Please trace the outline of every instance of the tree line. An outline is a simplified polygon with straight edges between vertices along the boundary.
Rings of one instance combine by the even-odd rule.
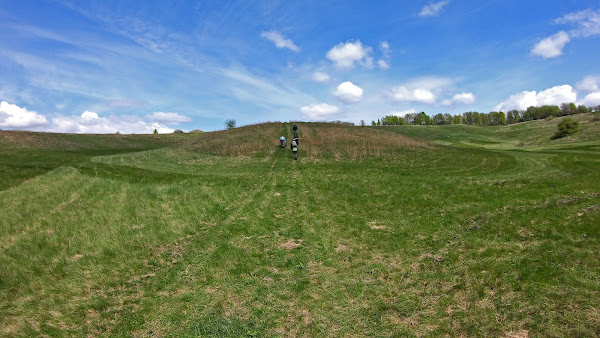
[[[564,103],[559,106],[555,105],[531,106],[524,110],[512,110],[505,113],[501,111],[498,112],[494,111],[487,113],[469,112],[453,115],[447,113],[430,116],[424,112],[407,114],[403,117],[392,115],[387,115],[377,120],[371,122],[371,126],[392,125],[442,125],[459,124],[483,126],[505,125],[534,120],[593,112],[600,112],[600,105],[591,107],[587,107],[583,105],[576,106],[574,103]]]

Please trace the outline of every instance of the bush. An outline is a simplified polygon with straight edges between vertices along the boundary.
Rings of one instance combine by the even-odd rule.
[[[175,129],[173,133],[176,134],[183,133],[185,132],[179,129]]]
[[[557,127],[558,129],[556,133],[552,138],[552,139],[556,139],[564,137],[573,134],[578,131],[579,127],[579,122],[574,120],[571,118],[564,118],[558,125]]]
[[[192,130],[189,132],[190,134],[203,133],[203,131],[199,129],[195,129],[193,130]]]
[[[234,129],[236,126],[236,120],[234,119],[228,119],[224,122],[226,129]]]

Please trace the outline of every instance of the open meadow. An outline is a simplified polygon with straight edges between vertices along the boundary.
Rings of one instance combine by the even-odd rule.
[[[289,146],[281,150],[277,139],[282,135],[292,139],[291,123],[270,123],[200,134],[138,135],[79,135],[0,131],[0,336],[8,336],[284,336],[599,336],[600,328],[600,123],[587,114],[580,114],[581,130],[573,135],[551,142],[559,118],[492,127],[477,127],[464,125],[359,127],[322,123],[298,123],[300,139],[299,161],[294,161]]]

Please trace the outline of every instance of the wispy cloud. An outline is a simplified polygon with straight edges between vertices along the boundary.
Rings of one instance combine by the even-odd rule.
[[[600,35],[600,10],[585,9],[587,10],[569,13],[555,20],[555,24],[574,26],[569,30],[562,30],[552,35],[541,40],[535,44],[531,50],[531,54],[547,58],[554,58],[562,55],[564,47],[573,39],[584,38]]]
[[[430,16],[435,16],[439,15],[446,5],[448,5],[449,1],[445,0],[447,1],[442,1],[434,3],[432,3],[423,7],[419,14],[419,16],[425,17]]]
[[[340,111],[339,107],[325,103],[320,103],[318,104],[311,104],[300,108],[301,113],[303,118],[310,120],[314,120],[321,121],[334,119],[338,117]]]
[[[295,52],[299,52],[300,48],[290,39],[286,39],[282,34],[276,31],[269,31],[261,33],[261,37],[274,43],[277,48],[286,48],[291,50]]]

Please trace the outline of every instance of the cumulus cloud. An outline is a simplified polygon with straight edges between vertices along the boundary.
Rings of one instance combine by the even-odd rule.
[[[414,114],[418,112],[414,109],[407,109],[409,110],[399,111],[394,111],[389,113],[389,115],[393,115],[401,117],[405,117],[408,114]]]
[[[532,48],[531,53],[545,58],[553,58],[562,55],[562,51],[565,45],[570,41],[570,37],[566,32],[562,31],[557,33],[540,41]]]
[[[428,89],[420,88],[414,89],[410,89],[404,86],[400,86],[392,89],[391,94],[392,99],[399,102],[417,102],[422,103],[431,104],[435,103],[436,96]]]
[[[330,105],[326,103],[321,103],[319,104],[311,104],[300,108],[301,113],[303,118],[310,120],[325,120],[332,119],[338,116],[339,110],[338,106]]]
[[[145,117],[151,120],[169,125],[177,125],[181,123],[191,122],[193,120],[189,117],[173,112],[156,112]]]
[[[595,10],[587,9],[577,12],[569,13],[555,20],[555,23],[561,25],[571,25],[573,28],[567,31],[562,30],[555,34],[540,41],[532,48],[531,53],[545,58],[553,58],[561,55],[562,51],[566,44],[574,38],[583,38],[600,35],[600,10]]]
[[[328,74],[320,72],[316,72],[312,74],[312,80],[315,82],[326,82],[330,80],[330,76]]]
[[[589,107],[590,106],[595,106],[600,105],[600,91],[596,92],[594,92],[589,94],[585,97],[581,103],[582,104]]]
[[[425,17],[430,16],[436,16],[440,14],[440,13],[449,2],[450,1],[439,1],[441,2],[432,3],[428,5],[424,6],[419,14],[419,16]]]
[[[25,108],[22,108],[17,105],[2,101],[0,104],[0,128],[19,129],[36,129],[44,126],[48,124],[48,120],[43,116],[34,111],[30,111]]]
[[[287,39],[282,36],[279,32],[275,31],[270,31],[266,32],[262,32],[261,35],[262,38],[270,41],[274,43],[277,48],[286,48],[291,50],[295,52],[299,52],[301,50],[300,49],[291,39]]]
[[[353,68],[356,62],[368,68],[373,68],[373,59],[370,55],[372,51],[370,47],[361,45],[363,44],[358,40],[355,41],[349,41],[345,43],[339,43],[327,52],[326,57],[333,62],[334,62],[335,66],[341,69],[348,69]]]
[[[506,100],[495,107],[495,110],[500,111],[507,111],[515,109],[524,110],[531,106],[554,105],[559,105],[566,102],[576,102],[577,95],[573,88],[569,85],[562,85],[560,86],[556,86],[539,92],[533,91],[525,91],[512,95]]]
[[[360,101],[364,93],[363,89],[348,81],[346,81],[339,85],[334,93],[337,99],[345,103],[354,103]]]
[[[600,90],[600,76],[590,75],[591,76],[586,76],[582,81],[577,84],[577,89],[587,92],[595,92]]]
[[[454,95],[451,99],[446,99],[442,101],[442,105],[447,105],[447,106],[455,104],[465,104],[463,105],[473,104],[475,101],[475,97],[473,93],[468,92],[464,92],[459,94]]]
[[[126,134],[134,133],[145,134],[151,134],[155,129],[160,133],[171,133],[175,130],[157,122],[151,122],[141,121],[138,117],[119,116],[101,117],[95,112],[86,111],[79,116],[58,116],[52,119],[51,131],[69,133],[114,133],[118,132]]]
[[[436,104],[438,97],[443,95],[453,83],[452,79],[441,77],[430,76],[415,79],[409,82],[391,89],[388,93],[389,97],[394,101],[399,102],[412,102],[430,104]],[[456,98],[459,100],[466,100],[460,93]],[[444,99],[441,104],[446,103]],[[447,102],[452,102],[451,100]]]

